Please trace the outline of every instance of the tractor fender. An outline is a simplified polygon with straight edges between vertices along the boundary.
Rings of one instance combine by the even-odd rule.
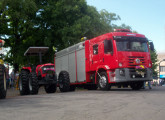
[[[22,67],[21,71],[22,70],[28,70],[30,73],[32,71],[31,67]]]

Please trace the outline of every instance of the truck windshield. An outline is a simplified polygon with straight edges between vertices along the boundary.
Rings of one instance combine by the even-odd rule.
[[[124,39],[120,38],[122,39],[118,39],[116,40],[117,50],[120,51],[129,51],[144,52],[148,52],[147,40],[144,40],[144,38],[140,39],[138,38],[137,40],[136,38],[132,39]]]

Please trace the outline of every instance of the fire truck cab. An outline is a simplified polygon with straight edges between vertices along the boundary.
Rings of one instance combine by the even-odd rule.
[[[152,81],[152,69],[151,71],[152,64],[150,56],[150,52],[147,38],[144,35],[133,33],[129,30],[125,29],[118,29],[113,32],[102,35],[89,40],[84,41],[63,50],[56,53],[55,62],[56,70],[58,77],[59,87],[61,91],[69,91],[70,89],[74,90],[76,86],[83,85],[89,89],[97,89],[98,86],[102,90],[109,90],[113,84],[118,86],[122,85],[126,86],[130,85],[131,89],[138,90],[143,86],[143,81]]]

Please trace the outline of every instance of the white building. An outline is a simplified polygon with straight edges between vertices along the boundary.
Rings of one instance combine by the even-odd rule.
[[[159,71],[158,75],[159,79],[159,82],[164,81],[165,81],[165,52],[163,53],[158,53],[158,65],[157,70]]]

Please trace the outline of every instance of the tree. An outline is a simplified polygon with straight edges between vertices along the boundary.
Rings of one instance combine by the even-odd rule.
[[[158,55],[157,56],[156,50],[152,51],[150,50],[151,57],[152,65],[153,76],[156,77],[157,77],[158,73],[157,69],[158,65],[157,63],[158,61],[157,57]]]
[[[87,5],[86,0],[1,0],[0,3],[0,28],[1,26],[0,37],[6,41],[6,46],[11,48],[9,52],[6,57],[6,60],[12,64],[17,69],[22,65],[26,64],[27,62],[26,58],[23,56],[26,49],[30,46],[48,46],[50,49],[47,56],[42,60],[45,62],[53,62],[54,52],[53,48],[60,50],[77,43],[80,42],[81,38],[85,36],[89,39],[100,35],[112,31],[114,27],[113,21],[120,20],[120,17],[114,13],[110,13],[105,10],[98,12],[95,7]],[[34,64],[38,59],[32,58]]]
[[[8,46],[11,48],[10,53],[10,58],[8,58],[8,61],[10,61],[12,65],[13,64],[15,69],[18,70],[19,66],[19,63],[24,63],[24,58],[22,57],[23,53],[29,44],[26,42],[29,40],[31,40],[31,34],[35,33],[33,19],[35,18],[36,10],[37,12],[37,7],[34,1],[32,0],[2,0],[0,4],[0,20],[2,28],[1,29],[1,37],[5,39],[6,44],[7,48]],[[3,37],[6,36],[5,38]]]
[[[112,32],[113,30],[117,25],[115,25],[114,26],[113,21],[120,20],[121,20],[120,16],[119,16],[114,13],[110,13],[104,9],[100,11],[101,19],[100,17],[102,24],[103,22],[103,24],[105,31],[103,32]]]
[[[39,9],[39,14],[37,18],[39,24],[37,25],[39,29],[40,29],[43,36],[41,39],[44,39],[44,41],[47,41],[47,44],[52,45],[58,49],[56,50],[60,50],[77,43],[80,42],[81,37],[87,36],[89,39],[108,32],[112,31],[110,21],[116,20],[120,17],[113,13],[109,13],[106,11],[101,11],[101,14],[97,11],[95,7],[91,6],[88,6],[85,1],[85,0],[61,0],[53,1],[55,0],[50,0],[46,2],[40,1],[38,1]],[[45,35],[42,33],[48,33]]]
[[[113,28],[118,29],[128,29],[132,30],[133,29],[129,26],[125,24],[121,24],[120,26],[113,24]]]

